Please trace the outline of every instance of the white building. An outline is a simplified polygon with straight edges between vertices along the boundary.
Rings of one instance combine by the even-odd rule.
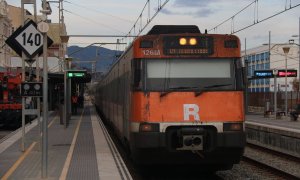
[[[269,54],[269,45],[264,45],[253,48],[246,51],[246,58],[245,55],[245,51],[242,52],[242,57],[244,61],[246,67],[248,67],[247,72],[248,70],[248,77],[253,77],[255,70],[266,70],[281,69],[285,69],[286,58],[283,51],[283,47],[291,47],[287,55],[287,69],[293,69],[297,70],[298,75],[297,79],[299,79],[299,46],[294,44],[271,44],[270,49],[270,57]],[[267,79],[260,79],[250,80],[248,84],[248,92],[265,92],[274,91],[274,78]],[[279,91],[285,91],[285,77],[281,78],[277,78],[277,87]],[[293,91],[293,87],[292,82],[296,77],[287,77],[287,91]]]
[[[8,5],[5,0],[0,0],[0,71],[5,71],[6,68],[11,66],[10,65],[11,53],[12,53],[11,49],[7,46],[5,44],[6,39],[12,34],[12,24],[11,20],[8,16]]]

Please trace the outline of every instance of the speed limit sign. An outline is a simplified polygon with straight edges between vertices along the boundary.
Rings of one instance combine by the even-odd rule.
[[[20,44],[25,51],[25,53],[31,56],[43,45],[43,36],[31,23],[29,26],[16,37],[16,41]]]
[[[7,44],[13,49],[21,56],[22,56],[22,50],[26,55],[27,57],[32,58],[38,54],[41,54],[43,49],[43,35],[42,33],[38,31],[36,23],[34,21],[30,20],[22,27],[16,30],[6,41]],[[48,41],[47,46],[49,47],[53,42],[48,36]]]

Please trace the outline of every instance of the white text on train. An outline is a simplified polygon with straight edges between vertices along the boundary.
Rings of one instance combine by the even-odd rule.
[[[156,49],[152,49],[150,50],[144,50],[142,51],[145,56],[160,56],[160,50]]]
[[[199,112],[199,106],[195,104],[185,104],[183,105],[184,113],[184,121],[188,121],[190,120],[190,116],[193,116],[195,121],[200,121]]]

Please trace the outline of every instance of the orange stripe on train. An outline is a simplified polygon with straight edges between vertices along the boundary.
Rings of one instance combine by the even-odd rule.
[[[160,92],[152,92],[148,93],[138,92],[134,92],[133,94],[132,115],[131,119],[135,122],[145,122],[143,121],[152,122],[194,122],[198,120],[196,113],[199,115],[200,122],[215,122],[238,121],[244,121],[243,98],[243,92],[204,92],[200,95],[196,97],[194,92],[172,92],[160,98]],[[199,110],[195,107],[198,106]],[[186,118],[184,117],[186,114]]]

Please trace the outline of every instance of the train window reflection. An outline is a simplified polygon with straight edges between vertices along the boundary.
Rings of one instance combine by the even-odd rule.
[[[231,72],[231,59],[215,59],[217,60],[209,59],[202,60],[196,59],[172,59],[158,60],[152,59],[154,60],[147,60],[147,78],[230,78],[232,73]]]

